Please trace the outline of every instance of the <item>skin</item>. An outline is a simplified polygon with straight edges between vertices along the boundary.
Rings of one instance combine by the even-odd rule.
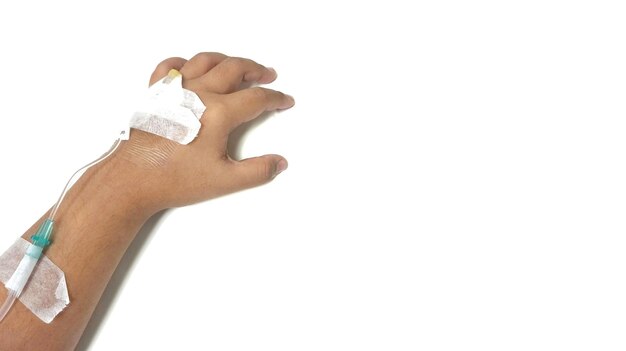
[[[64,271],[70,290],[70,305],[49,324],[45,324],[18,301],[0,325],[0,350],[39,350],[44,344],[46,350],[74,350],[112,274],[142,225],[154,214],[164,209],[187,205],[266,183],[287,168],[287,161],[280,155],[266,155],[238,161],[231,159],[226,151],[229,134],[238,126],[257,117],[263,112],[287,109],[294,105],[294,99],[290,96],[274,90],[258,87],[246,88],[251,85],[272,83],[276,78],[276,72],[251,60],[232,57],[217,53],[201,53],[188,60],[181,58],[169,58],[159,64],[150,78],[150,85],[159,80],[172,69],[178,69],[183,76],[183,87],[196,92],[207,108],[201,119],[202,127],[197,138],[188,145],[181,145],[163,138],[136,130],[132,130],[130,140],[123,142],[112,156],[86,173],[73,187],[60,207],[55,222],[54,244],[45,251],[46,255]],[[26,240],[34,233],[46,214],[23,235]],[[0,304],[6,297],[6,289],[0,289]]]

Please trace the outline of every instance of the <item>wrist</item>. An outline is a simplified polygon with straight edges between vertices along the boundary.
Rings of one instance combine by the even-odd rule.
[[[125,221],[144,221],[161,209],[150,190],[155,187],[151,184],[155,181],[149,178],[147,172],[132,166],[114,154],[108,159],[86,171],[71,188],[59,208],[57,218],[63,219],[67,213],[74,217],[84,215],[102,215]]]

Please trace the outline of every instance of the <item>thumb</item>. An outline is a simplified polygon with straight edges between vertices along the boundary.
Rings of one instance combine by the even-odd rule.
[[[236,180],[242,188],[251,188],[269,182],[288,167],[286,159],[279,155],[265,155],[263,156],[250,158],[239,161],[236,165]]]

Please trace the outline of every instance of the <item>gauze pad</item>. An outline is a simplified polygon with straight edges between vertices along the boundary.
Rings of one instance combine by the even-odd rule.
[[[18,299],[34,314],[45,323],[50,323],[69,303],[69,296],[64,273],[61,269],[45,256],[41,256],[27,284]],[[7,284],[24,256],[30,244],[27,240],[20,238],[6,251],[0,257],[0,281]]]
[[[129,127],[141,130],[164,137],[184,145],[189,144],[197,136],[201,126],[200,119],[206,109],[199,97],[193,92],[182,87],[182,75],[178,71],[173,69],[162,79],[151,86],[148,91],[148,95],[138,107],[138,111],[131,118]]]

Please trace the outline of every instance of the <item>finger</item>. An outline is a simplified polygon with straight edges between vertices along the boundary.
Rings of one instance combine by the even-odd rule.
[[[178,57],[172,57],[165,60],[158,64],[150,78],[150,85],[151,85],[158,81],[167,75],[171,69],[175,69],[180,70],[184,66],[187,61],[186,59]]]
[[[294,98],[281,92],[265,88],[255,87],[222,96],[223,101],[229,111],[228,117],[231,128],[235,128],[241,124],[249,121],[257,117],[264,112],[287,109],[292,107],[295,103]]]
[[[180,70],[181,73],[185,79],[194,79],[199,77],[210,71],[212,69],[225,59],[228,57],[224,54],[218,53],[212,53],[205,52],[197,54],[188,61]]]
[[[199,79],[204,87],[209,91],[222,94],[231,93],[238,90],[243,82],[250,82],[264,84],[270,83],[275,80],[277,76],[276,71],[272,68],[268,68],[251,60],[242,58],[230,57],[225,59]]]
[[[241,189],[249,188],[264,184],[272,180],[279,174],[289,167],[286,159],[278,155],[263,155],[265,156],[256,157],[243,160],[235,163],[232,179],[237,185]]]

